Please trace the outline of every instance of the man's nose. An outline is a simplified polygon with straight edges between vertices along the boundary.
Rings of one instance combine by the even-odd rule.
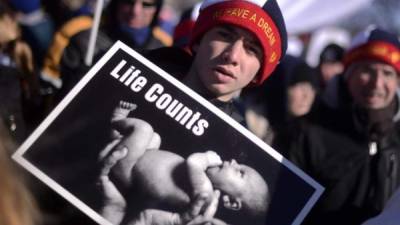
[[[376,72],[372,77],[372,86],[376,88],[383,87],[386,81],[385,79],[385,75],[384,74],[380,72]]]
[[[243,41],[239,39],[230,44],[226,49],[224,53],[224,60],[228,63],[235,65],[235,66],[238,65],[239,61],[240,58],[243,51]]]
[[[132,6],[132,11],[135,15],[139,15],[143,9],[142,2],[143,1],[137,0],[135,1],[134,2]]]

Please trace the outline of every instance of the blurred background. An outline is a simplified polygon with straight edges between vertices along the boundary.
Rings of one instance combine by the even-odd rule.
[[[371,25],[375,25],[399,34],[400,30],[400,1],[396,0],[340,0],[330,1],[308,0],[277,0],[282,10],[290,37],[289,42],[289,53],[298,56],[304,56],[311,66],[315,66],[318,64],[319,56],[324,47],[333,42],[345,48],[349,43],[352,36],[362,30]],[[166,0],[166,9],[174,12],[170,18],[173,23],[177,23],[182,12],[201,0]]]

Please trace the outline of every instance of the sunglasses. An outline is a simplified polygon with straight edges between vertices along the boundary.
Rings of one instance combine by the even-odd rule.
[[[144,0],[140,1],[140,4],[141,2],[143,8],[149,8],[156,7],[157,3],[155,2],[157,1],[153,2],[142,1]],[[121,0],[121,2],[131,4],[135,4],[137,0]]]

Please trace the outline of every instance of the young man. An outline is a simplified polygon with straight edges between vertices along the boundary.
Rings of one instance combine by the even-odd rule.
[[[261,1],[250,0],[246,1],[238,0],[231,1],[211,0],[205,0],[201,6],[199,16],[193,28],[189,46],[192,51],[192,55],[178,48],[164,48],[149,53],[147,57],[169,73],[180,79],[191,88],[202,95],[228,114],[240,122],[244,120],[233,104],[233,99],[244,87],[261,84],[271,73],[284,55],[287,47],[287,35],[282,15],[275,0]]]
[[[327,87],[323,102],[320,106],[318,113],[319,118],[315,118],[315,123],[305,127],[300,133],[299,138],[291,147],[289,157],[300,167],[322,184],[326,189],[324,194],[310,215],[306,224],[359,224],[380,212],[387,201],[400,184],[400,118],[398,89],[400,69],[400,44],[397,36],[380,29],[370,29],[355,37],[353,45],[345,55],[345,72]]]

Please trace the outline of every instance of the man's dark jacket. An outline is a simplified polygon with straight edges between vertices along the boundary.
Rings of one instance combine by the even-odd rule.
[[[303,224],[322,224],[326,225],[333,224],[359,225],[368,218],[374,216],[382,210],[386,202],[400,184],[400,125],[399,96],[397,94],[393,103],[391,116],[386,119],[381,119],[379,123],[370,123],[365,113],[355,107],[350,100],[351,99],[343,79],[340,77],[332,83],[324,102],[321,103],[310,123],[306,124],[291,137],[296,139],[287,142],[288,146],[280,146],[281,150],[286,152],[286,156],[326,188],[321,198]]]

